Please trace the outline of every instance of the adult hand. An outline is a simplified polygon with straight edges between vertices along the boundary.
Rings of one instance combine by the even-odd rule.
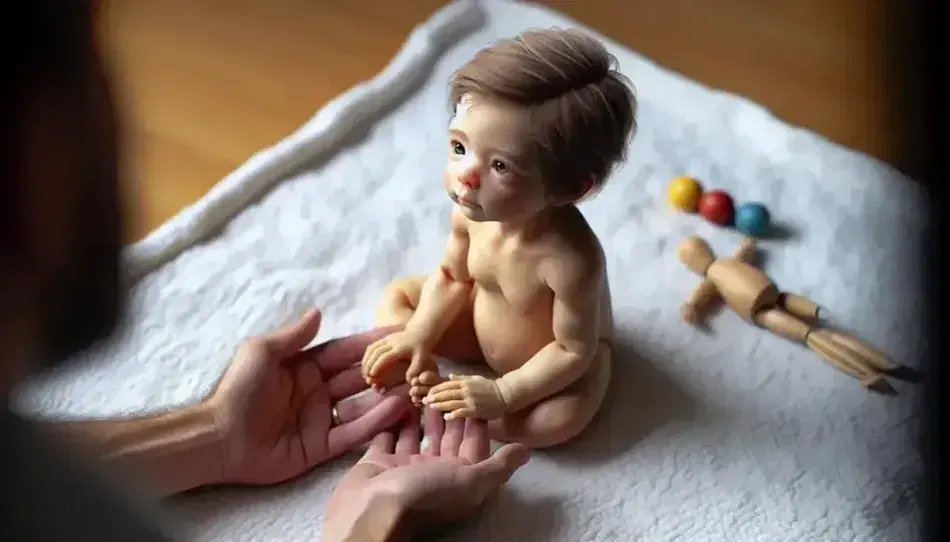
[[[227,371],[207,403],[214,414],[224,437],[223,454],[223,483],[248,484],[272,484],[296,477],[322,462],[362,446],[376,435],[398,423],[412,407],[405,389],[393,389],[387,396],[367,390],[358,362],[367,346],[390,330],[378,330],[328,341],[310,349],[302,350],[317,335],[321,322],[321,313],[312,310],[297,321],[273,333],[249,340],[241,346]]]
[[[486,422],[474,418],[445,421],[440,412],[425,407],[425,432],[430,445],[420,453],[420,437],[419,414],[413,413],[411,422],[405,425],[398,435],[388,432],[378,434],[365,454],[336,487],[327,506],[324,530],[325,540],[342,539],[366,527],[359,524],[364,520],[373,528],[382,529],[390,519],[393,524],[386,539],[392,539],[396,534],[415,534],[416,530],[440,525],[471,513],[506,482],[529,458],[528,449],[519,444],[508,444],[491,454]]]

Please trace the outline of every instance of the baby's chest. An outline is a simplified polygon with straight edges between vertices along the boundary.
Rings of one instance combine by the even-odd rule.
[[[476,284],[481,290],[502,295],[511,306],[529,312],[539,301],[550,297],[548,289],[539,276],[537,261],[517,250],[512,250],[486,243],[473,243],[469,252],[469,271]]]

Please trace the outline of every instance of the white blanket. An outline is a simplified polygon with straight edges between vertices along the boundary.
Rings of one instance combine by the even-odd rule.
[[[923,198],[916,187],[884,164],[779,121],[754,103],[695,84],[606,39],[638,89],[640,130],[627,163],[597,197],[581,206],[605,245],[621,342],[611,395],[594,427],[573,445],[556,452],[538,453],[493,503],[447,540],[661,541],[896,541],[913,539],[918,519],[915,495],[920,463],[915,448],[914,387],[899,384],[899,398],[878,397],[820,361],[812,352],[722,312],[712,318],[710,333],[699,332],[681,321],[677,309],[699,279],[675,260],[676,246],[685,235],[699,234],[722,255],[734,251],[740,236],[667,208],[664,188],[673,177],[687,173],[731,192],[738,201],[763,201],[790,236],[765,243],[767,271],[782,288],[817,300],[832,318],[900,360],[914,365],[919,354],[917,240],[923,222]],[[448,117],[447,77],[483,45],[531,27],[580,25],[544,8],[502,0],[453,3],[416,29],[392,64],[379,76],[336,99],[290,137],[253,157],[201,200],[126,252],[136,280],[129,323],[115,344],[86,356],[87,362],[38,380],[22,391],[20,408],[47,414],[95,415],[146,411],[192,401],[209,391],[241,339],[271,329],[317,305],[325,311],[323,338],[367,329],[385,284],[396,276],[430,271],[440,258],[451,204],[439,187]],[[239,491],[221,490],[183,499],[175,507],[193,540],[317,541],[322,508],[338,477],[352,460],[336,462],[287,487]]]

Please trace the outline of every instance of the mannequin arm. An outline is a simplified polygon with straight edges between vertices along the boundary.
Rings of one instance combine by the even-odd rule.
[[[699,323],[701,319],[701,314],[711,301],[718,297],[718,292],[713,282],[707,278],[703,278],[693,291],[681,308],[681,315],[685,321],[694,324]]]

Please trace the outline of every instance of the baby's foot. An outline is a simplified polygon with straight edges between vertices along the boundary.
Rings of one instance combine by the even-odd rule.
[[[418,406],[422,405],[422,399],[428,394],[430,389],[443,381],[437,370],[427,370],[422,372],[419,376],[413,377],[410,381],[410,396],[414,404]]]
[[[406,383],[404,375],[409,363],[402,362],[393,365],[374,377],[368,375],[365,379],[370,388],[379,393],[384,393]]]

